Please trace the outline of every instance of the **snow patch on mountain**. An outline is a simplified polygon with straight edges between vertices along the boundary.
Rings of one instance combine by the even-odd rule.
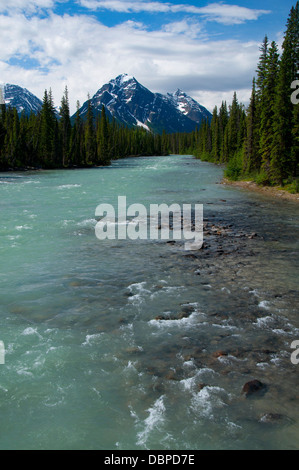
[[[164,130],[169,133],[182,132],[191,132],[204,120],[211,118],[211,114],[202,106],[182,91],[178,90],[174,93],[165,95],[158,93],[153,93],[138,82],[133,76],[126,74],[122,74],[101,87],[91,99],[91,104],[93,108],[95,117],[102,112],[101,110],[104,105],[108,115],[112,116],[118,121],[128,126],[140,126],[153,131],[160,133]],[[80,115],[84,120],[87,110],[87,101],[80,110]]]
[[[1,103],[6,105],[17,109],[18,114],[24,112],[28,115],[32,112],[36,114],[41,110],[42,105],[42,101],[26,89],[16,85],[5,83],[0,83],[0,100],[3,102]]]

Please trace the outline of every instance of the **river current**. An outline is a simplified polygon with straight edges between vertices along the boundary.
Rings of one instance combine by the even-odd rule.
[[[299,449],[299,416],[298,365],[292,363],[292,342],[299,340],[298,293],[299,204],[222,185],[223,168],[186,156],[143,157],[114,161],[110,167],[104,168],[0,174],[0,339],[5,347],[5,364],[0,364],[0,449],[203,450],[208,449]],[[117,205],[117,196],[127,196],[127,204],[140,203],[147,207],[153,203],[204,204],[204,244],[201,250],[188,252],[180,241],[152,240],[98,240],[95,235],[95,208],[102,203]],[[243,391],[244,385],[254,379],[263,384],[263,389],[248,396]]]

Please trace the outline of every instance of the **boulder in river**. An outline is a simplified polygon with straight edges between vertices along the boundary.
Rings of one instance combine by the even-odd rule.
[[[242,393],[244,393],[246,397],[246,398],[251,396],[259,394],[260,395],[265,393],[267,389],[267,386],[258,380],[256,380],[256,379],[246,383],[243,387]]]

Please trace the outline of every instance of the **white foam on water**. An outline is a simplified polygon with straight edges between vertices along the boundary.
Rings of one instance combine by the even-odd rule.
[[[153,319],[148,322],[149,325],[154,326],[160,328],[173,328],[171,327],[179,328],[177,327],[189,328],[193,326],[197,323],[201,315],[201,314],[197,312],[193,312],[189,317],[184,317],[180,319],[171,319],[167,320],[161,319],[155,320],[157,319]],[[200,324],[203,325],[208,324],[204,322]]]
[[[135,366],[137,363],[138,362],[134,362],[129,360],[127,365],[124,367],[123,372],[128,373],[126,372],[131,372],[138,373],[138,372]]]
[[[52,352],[56,351],[60,349],[63,349],[63,346],[56,346],[58,347],[51,346],[46,352],[45,354],[47,355]]]
[[[143,302],[150,294],[151,296],[151,291],[147,289],[145,289],[146,282],[145,281],[138,283],[134,283],[128,286],[128,289],[132,295],[127,300],[131,303],[139,304]]]
[[[202,382],[202,380],[207,380],[211,378],[211,376],[215,376],[215,372],[213,369],[209,368],[200,368],[202,369],[197,369],[194,375],[185,379],[180,380],[179,383],[183,386],[184,390],[188,391],[192,391],[193,389],[197,387],[198,383]],[[184,365],[186,364],[185,362]]]
[[[145,448],[149,437],[150,437],[151,433],[161,429],[161,427],[165,421],[165,416],[166,408],[164,402],[164,394],[156,400],[152,407],[147,410],[149,414],[147,418],[143,422],[144,429],[136,435],[138,439],[136,444]]]
[[[34,377],[33,373],[28,371],[26,368],[22,368],[24,369],[20,369],[16,371],[18,375],[21,375],[29,377]]]
[[[234,434],[239,431],[243,429],[242,426],[239,425],[233,422],[226,419],[226,423],[227,429],[229,432]]]
[[[72,224],[73,226],[74,222],[75,221],[66,219],[62,221],[61,225],[64,227],[65,227],[71,224]]]
[[[83,186],[79,184],[67,184],[65,185],[61,185],[57,187],[58,190],[71,189],[75,188],[79,188]]]
[[[22,336],[37,335],[41,340],[42,338],[42,336],[37,332],[37,328],[35,328],[29,327],[25,329],[21,334]]]
[[[191,407],[195,414],[199,417],[213,419],[213,413],[215,409],[220,408],[227,406],[223,400],[228,397],[227,392],[222,388],[215,386],[207,386],[192,396]]]
[[[17,239],[21,238],[21,235],[17,235],[13,236],[14,235],[8,235],[7,238],[11,241],[17,240]]]
[[[77,226],[82,227],[94,227],[96,225],[97,221],[97,220],[93,218],[88,218],[90,219],[86,219],[78,223],[77,222]]]
[[[212,326],[214,327],[223,329],[231,331],[236,331],[241,330],[238,327],[228,324],[228,320],[224,320],[223,322],[219,324],[213,323]]]
[[[269,364],[264,362],[260,362],[262,363],[257,363],[256,366],[257,367],[263,370],[267,368],[268,366],[269,368]]]
[[[20,231],[25,230],[32,230],[32,227],[27,225],[27,224],[23,225],[17,226],[16,227],[15,226],[16,230]]]
[[[284,330],[279,328],[276,328],[272,330],[273,333],[283,336],[293,336],[293,334]]]
[[[184,389],[189,391],[195,386],[196,382],[196,376],[194,376],[186,379],[182,379],[180,382]]]
[[[258,290],[256,289],[252,289],[254,290],[250,290],[249,293],[257,297],[259,294]],[[244,288],[244,290],[248,290],[250,288]]]
[[[22,184],[40,184],[40,181],[38,180],[25,180],[27,181],[22,181]]]
[[[226,287],[222,287],[221,290],[223,292],[228,293],[226,294],[231,294],[231,291]]]
[[[103,333],[97,333],[99,334],[87,335],[86,334],[85,342],[82,343],[82,346],[91,346],[93,342],[97,342],[103,335]]]
[[[258,304],[259,309],[260,308],[264,308],[263,309],[269,310],[271,309],[271,305],[269,301],[265,300],[264,300],[262,301]]]
[[[146,286],[146,282],[144,281],[138,283],[134,283],[128,286],[128,290],[129,288],[130,292],[133,292],[133,290],[141,291],[145,291],[150,292],[145,289],[144,288],[145,284]]]
[[[295,336],[299,334],[299,330],[295,326],[290,323],[285,318],[278,316],[274,315],[268,316],[263,317],[259,318],[253,325],[259,328],[264,329],[270,329],[273,333],[284,336]]]

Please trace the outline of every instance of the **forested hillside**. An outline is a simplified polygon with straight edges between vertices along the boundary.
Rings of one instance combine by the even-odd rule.
[[[278,51],[278,46],[275,41],[270,42],[266,36],[260,48],[261,52],[256,76],[253,80],[252,93],[249,105],[247,109],[239,102],[235,92],[231,106],[224,101],[220,108],[215,107],[211,123],[206,123],[199,129],[191,134],[173,135],[168,142],[172,152],[192,153],[202,160],[207,160],[217,163],[227,164],[226,175],[232,179],[245,178],[250,178],[261,184],[268,184],[291,185],[291,190],[298,192],[299,160],[299,1],[296,6],[292,8],[288,19],[281,57]]]

